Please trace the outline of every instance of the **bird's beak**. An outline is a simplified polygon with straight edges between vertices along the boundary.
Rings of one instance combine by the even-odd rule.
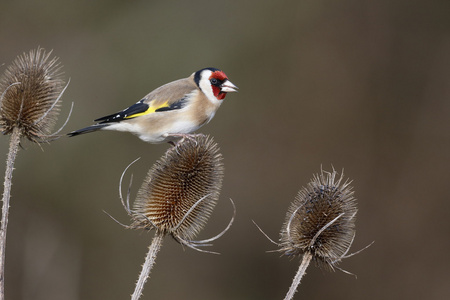
[[[228,80],[226,80],[221,86],[221,92],[237,92],[238,88],[238,87]]]

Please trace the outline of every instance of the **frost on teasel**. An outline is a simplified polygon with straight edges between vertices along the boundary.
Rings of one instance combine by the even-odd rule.
[[[24,53],[16,58],[6,69],[0,80],[0,129],[3,134],[11,134],[14,128],[18,129],[21,137],[25,137],[34,142],[41,142],[48,141],[50,137],[55,137],[50,132],[56,122],[59,113],[61,101],[61,96],[65,89],[65,83],[62,78],[61,65],[56,57],[51,58],[51,51],[47,52],[43,49],[39,47],[27,53]]]
[[[338,173],[334,170],[330,172],[323,171],[319,174],[315,174],[306,187],[302,188],[288,210],[280,235],[280,252],[289,256],[301,255],[308,251],[319,265],[332,268],[344,258],[352,243],[355,235],[355,223],[357,210],[355,196],[349,181],[343,181],[343,174],[338,178]]]

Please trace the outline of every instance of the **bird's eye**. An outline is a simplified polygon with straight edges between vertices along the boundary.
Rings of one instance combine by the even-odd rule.
[[[210,80],[211,84],[215,85],[218,84],[218,80],[215,78],[213,78]]]

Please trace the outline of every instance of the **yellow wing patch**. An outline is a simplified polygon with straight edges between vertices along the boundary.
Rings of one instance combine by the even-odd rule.
[[[124,119],[134,118],[137,117],[153,113],[157,110],[162,108],[169,107],[168,101],[165,102],[158,106],[149,106],[149,107],[146,111],[130,115],[125,117]]]

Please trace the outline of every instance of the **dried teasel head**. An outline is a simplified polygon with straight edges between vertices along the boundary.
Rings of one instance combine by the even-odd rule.
[[[321,174],[316,174],[306,188],[302,188],[288,210],[285,221],[280,234],[280,251],[285,255],[299,255],[309,252],[319,265],[332,268],[345,257],[353,241],[355,233],[356,200],[349,181],[343,181],[343,174],[337,179],[337,171],[328,172],[322,171]]]
[[[139,228],[156,229],[172,236],[179,241],[192,240],[205,225],[214,207],[218,200],[223,178],[224,168],[217,144],[209,137],[202,135],[197,135],[193,137],[185,138],[174,147],[170,148],[164,156],[149,170],[148,174],[139,191],[131,213],[133,220],[132,228]]]
[[[0,80],[0,129],[3,134],[10,134],[14,128],[19,129],[21,136],[27,137],[31,141],[38,142],[47,141],[51,129],[56,122],[57,117],[59,113],[60,98],[65,88],[60,65],[57,58],[50,58],[51,51],[47,53],[43,48],[38,48],[22,55],[17,57],[10,66],[8,66],[4,74]]]

